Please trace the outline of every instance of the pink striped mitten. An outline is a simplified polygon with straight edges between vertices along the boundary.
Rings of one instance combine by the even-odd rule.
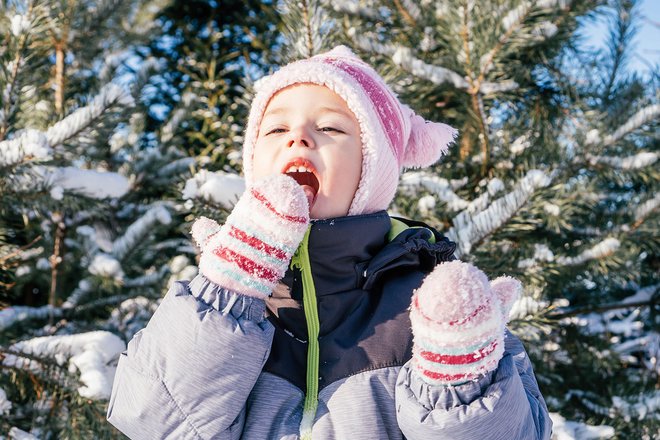
[[[304,191],[293,178],[280,174],[263,179],[246,189],[222,227],[212,220],[201,216],[192,226],[192,236],[201,250],[199,269],[204,276],[218,285],[245,295],[264,298],[270,294],[277,283],[284,275],[290,260],[302,239],[309,223],[309,211],[307,198]]]
[[[410,314],[414,338],[412,367],[427,383],[439,385],[455,385],[475,379],[488,372],[496,369],[504,351],[504,331],[510,309],[522,290],[520,282],[512,277],[500,277],[490,282],[482,271],[468,263],[453,261],[438,265],[425,279],[413,296]]]

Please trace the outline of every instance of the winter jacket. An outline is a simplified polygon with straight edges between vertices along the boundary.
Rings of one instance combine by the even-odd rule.
[[[392,219],[384,212],[313,222],[280,286],[266,302],[223,289],[199,275],[190,282],[175,282],[146,327],[135,335],[120,358],[108,410],[108,420],[132,439],[298,439],[302,436],[317,439],[549,439],[552,424],[525,351],[518,339],[507,332],[504,355],[497,369],[478,380],[455,386],[431,386],[420,379],[409,366],[413,346],[408,311],[412,293],[436,264],[453,259],[454,244],[423,224]]]

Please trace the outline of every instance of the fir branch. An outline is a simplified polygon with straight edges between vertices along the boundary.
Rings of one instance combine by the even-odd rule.
[[[604,146],[610,146],[629,133],[649,122],[657,119],[660,114],[660,104],[653,104],[645,107],[638,111],[631,117],[612,134],[602,138],[600,133],[596,130],[592,130],[587,137],[586,144],[587,147],[600,143]]]
[[[0,142],[0,167],[9,167],[21,164],[27,161],[45,161],[50,159],[53,152],[44,133],[33,129],[28,129],[20,133],[16,138]]]
[[[591,260],[595,260],[605,258],[611,255],[618,250],[620,246],[620,242],[618,239],[609,237],[588,249],[584,251],[575,257],[569,257],[561,256],[556,259],[556,263],[561,266],[574,266],[579,265]]]
[[[390,58],[392,62],[416,77],[427,80],[437,85],[451,84],[457,89],[467,91],[471,90],[472,86],[465,78],[456,72],[444,67],[427,63],[413,55],[413,51],[409,48],[404,46],[378,42],[360,33],[355,28],[349,29],[349,34],[359,48],[368,52],[386,56]],[[480,83],[478,90],[480,93],[487,94],[498,92],[511,91],[519,87],[518,83],[512,80],[504,80],[500,82],[486,82]]]
[[[43,238],[40,234],[29,243],[20,247],[9,253],[0,257],[0,268],[7,269],[6,262],[16,257],[20,256],[20,254],[31,247]]]
[[[118,260],[123,260],[128,253],[142,240],[146,234],[150,232],[156,223],[167,224],[171,223],[171,215],[166,207],[162,205],[158,205],[149,209],[144,215],[129,226],[123,236],[114,241],[112,253]]]
[[[164,279],[166,275],[170,273],[170,269],[168,265],[164,265],[157,271],[152,273],[148,273],[142,276],[136,278],[124,280],[123,285],[128,288],[140,287],[144,287],[150,285],[154,285],[158,283]]]
[[[395,5],[397,9],[404,19],[412,28],[416,28],[418,26],[416,20],[420,15],[420,11],[417,5],[409,0],[402,0],[406,3],[405,7],[401,4],[401,0],[394,0]]]
[[[644,168],[654,164],[658,159],[658,153],[654,152],[640,152],[634,155],[621,158],[622,157],[602,156],[594,155],[587,153],[585,157],[591,165],[602,164],[615,168],[625,170],[634,170]]]
[[[353,0],[323,0],[323,7],[331,8],[336,12],[349,14],[352,15],[369,20],[376,21],[384,21],[385,19],[378,10],[361,5],[360,3]]]
[[[12,306],[0,310],[0,330],[4,331],[16,323],[28,320],[40,320],[52,317],[55,318],[60,318],[63,314],[63,309],[49,305],[39,307],[21,306]]]
[[[660,204],[660,193],[656,193],[653,198],[647,200],[643,203],[637,206],[634,212],[634,216],[635,222],[632,229],[636,229],[644,220],[651,213],[657,209]]]
[[[660,303],[660,298],[655,297],[646,301],[629,302],[609,303],[605,304],[576,307],[568,307],[557,309],[556,311],[549,313],[549,317],[553,319],[559,320],[570,317],[591,313],[601,313],[609,311],[645,307],[654,307]]]
[[[281,7],[286,29],[285,38],[289,41],[294,53],[293,58],[308,58],[321,52],[324,45],[324,40],[330,37],[332,22],[331,18],[327,16],[321,5],[321,0],[286,0]]]
[[[542,170],[530,170],[523,179],[518,182],[514,190],[508,194],[496,200],[485,210],[473,216],[465,210],[452,219],[453,227],[447,232],[447,237],[458,244],[456,255],[459,258],[470,253],[471,249],[475,244],[494,232],[502,226],[527,202],[537,189],[547,187],[552,182],[552,177],[546,175]]]
[[[94,97],[88,105],[77,110],[48,129],[46,133],[46,137],[50,146],[55,146],[60,144],[73,137],[86,128],[110,108],[115,105],[130,106],[135,105],[132,96],[121,87],[111,83],[102,88],[96,97]]]
[[[460,197],[453,191],[451,183],[448,180],[427,172],[407,172],[402,175],[400,183],[401,187],[406,191],[412,193],[416,190],[423,188],[435,195],[441,200],[446,203],[449,210],[456,211],[467,208],[470,204]]]

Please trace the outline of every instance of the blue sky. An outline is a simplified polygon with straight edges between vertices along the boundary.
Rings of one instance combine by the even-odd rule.
[[[633,40],[634,50],[628,66],[628,70],[636,70],[641,73],[648,73],[653,65],[660,66],[660,0],[641,0],[639,3],[639,9],[641,14],[641,18],[639,22],[639,29]],[[607,36],[607,22],[601,17],[598,21],[591,23],[585,24],[584,34],[587,38],[584,44],[594,47],[603,47],[605,39]]]

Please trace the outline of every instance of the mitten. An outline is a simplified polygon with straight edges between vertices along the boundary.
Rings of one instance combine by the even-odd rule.
[[[267,297],[285,273],[291,258],[303,238],[309,223],[309,210],[307,198],[303,189],[290,177],[280,174],[259,181],[247,189],[238,201],[222,227],[212,220],[201,216],[192,226],[192,236],[201,250],[199,266],[200,273],[213,282],[220,286],[245,295],[263,298]]]
[[[490,282],[482,271],[468,263],[453,261],[438,265],[425,279],[413,295],[410,316],[414,338],[412,368],[427,383],[438,385],[456,385],[475,379],[497,368],[504,351],[504,333],[510,309],[522,290],[520,282],[512,277],[500,277]]]

